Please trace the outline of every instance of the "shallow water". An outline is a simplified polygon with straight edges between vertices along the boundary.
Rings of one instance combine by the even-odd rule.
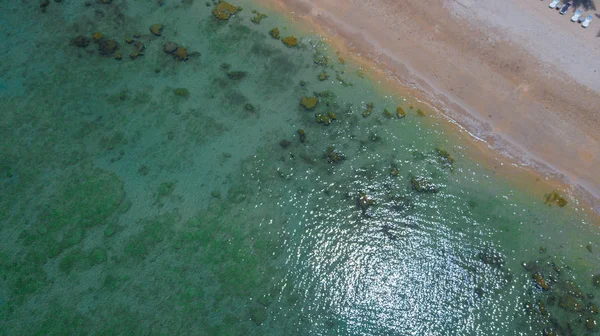
[[[565,207],[544,204],[544,191],[524,190],[468,157],[465,139],[451,133],[427,110],[422,117],[399,97],[383,93],[353,65],[342,61],[317,37],[301,31],[274,13],[254,25],[252,9],[264,11],[248,1],[237,2],[245,9],[227,21],[217,21],[210,13],[216,4],[187,1],[114,1],[110,4],[51,2],[43,13],[37,4],[0,2],[0,20],[8,31],[2,55],[0,91],[2,102],[0,157],[0,334],[215,335],[523,335],[549,333],[582,335],[597,333],[598,286],[593,285],[592,275],[600,273],[600,231],[572,201]],[[83,48],[69,42],[80,34],[89,38],[97,31],[118,42],[123,59],[99,55],[99,40]],[[191,56],[182,62],[162,50],[168,40],[187,47]],[[278,26],[282,36],[299,36],[299,46],[290,49],[267,33]],[[144,56],[129,58],[136,47],[125,42],[128,37],[145,44]],[[317,108],[308,112],[299,103],[302,97],[318,96]],[[328,126],[315,122],[315,114],[337,114]],[[155,22],[165,25],[161,36],[153,36],[148,29]],[[395,115],[399,104],[407,113],[403,119]],[[318,79],[324,70],[329,78]]]

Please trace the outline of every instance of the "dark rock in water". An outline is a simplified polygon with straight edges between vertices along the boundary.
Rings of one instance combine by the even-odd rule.
[[[388,226],[387,224],[383,226],[381,230],[387,238],[394,241],[398,239],[398,237],[397,235],[393,233],[393,229],[389,224]]]
[[[413,204],[410,198],[403,196],[395,195],[391,197],[391,207],[393,210],[397,212],[401,212],[409,210],[413,207]]]
[[[550,289],[550,285],[548,283],[544,278],[542,274],[538,272],[537,272],[532,275],[532,276],[535,281],[537,286],[543,290],[547,290]]]
[[[304,143],[306,140],[306,134],[304,130],[302,129],[298,129],[297,134],[298,132],[299,138],[301,143]]]
[[[228,194],[228,199],[231,203],[236,204],[238,204],[244,201],[250,194],[251,196],[252,191],[250,187],[242,185],[234,185],[229,189]]]
[[[560,298],[559,302],[559,306],[565,310],[571,312],[578,312],[582,311],[583,308],[581,304],[578,300],[573,297],[569,295],[565,295]]]
[[[589,331],[593,331],[597,330],[598,326],[598,323],[596,319],[592,318],[588,318],[587,320],[586,318],[586,329]]]
[[[369,197],[364,193],[361,193],[357,199],[357,203],[360,209],[364,212],[370,207],[375,205],[375,200]]]
[[[291,142],[285,139],[284,139],[280,141],[279,144],[282,148],[286,148],[290,146],[291,144]]]
[[[328,147],[325,153],[325,157],[329,163],[336,164],[340,163],[345,159],[345,155],[338,150],[333,147]]]
[[[411,180],[412,188],[418,192],[427,192],[436,193],[439,191],[439,187],[430,181],[426,178],[422,177],[413,177]]]
[[[261,306],[255,305],[254,305],[249,308],[249,312],[250,318],[256,325],[261,325],[266,321],[267,317],[267,312],[265,308]]]
[[[81,35],[80,35],[75,38],[71,40],[71,44],[81,48],[85,48],[86,47],[90,44],[91,40],[91,39],[85,36]]]
[[[163,50],[166,53],[171,54],[173,53],[177,50],[178,46],[176,43],[169,41],[164,45]]]
[[[583,292],[582,291],[576,284],[571,281],[568,280],[563,283],[564,290],[570,295],[576,298],[582,299],[585,297]]]
[[[600,274],[597,274],[592,277],[592,282],[595,287],[600,287]]]
[[[119,48],[118,43],[114,40],[101,40],[99,43],[99,51],[101,55],[111,55]]]
[[[228,78],[232,80],[240,80],[246,77],[247,73],[248,72],[240,71],[232,71],[227,73]]]
[[[501,268],[504,264],[504,261],[502,257],[499,253],[493,252],[479,252],[478,257],[482,262],[486,264],[497,268]]]

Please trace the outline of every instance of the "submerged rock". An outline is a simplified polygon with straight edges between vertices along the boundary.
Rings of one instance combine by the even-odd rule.
[[[189,90],[188,90],[185,88],[176,88],[174,91],[175,95],[178,96],[187,98],[190,95]]]
[[[373,103],[369,103],[366,105],[366,109],[363,111],[362,115],[365,119],[366,118],[371,115],[372,111],[373,111],[374,105]]]
[[[573,297],[569,295],[565,295],[560,298],[559,303],[559,307],[560,307],[565,310],[571,312],[579,312],[583,309],[581,304],[578,300]]]
[[[290,36],[283,38],[282,41],[287,47],[296,47],[298,44],[297,38],[293,36]]]
[[[332,112],[328,112],[327,114],[315,114],[316,120],[317,123],[321,123],[327,126],[331,124],[333,120],[334,120],[338,117],[337,116],[336,114]]]
[[[453,164],[455,160],[454,159],[448,151],[440,148],[436,148],[435,151],[441,162],[443,164],[447,167],[452,168]]]
[[[322,71],[319,75],[318,77],[319,81],[324,81],[328,79],[329,77],[328,73],[326,71]]]
[[[227,2],[223,1],[220,2],[220,3],[216,5],[212,12],[213,16],[220,20],[227,20],[233,15],[237,13],[238,9],[236,6],[234,6]]]
[[[316,106],[318,102],[318,99],[315,97],[306,97],[306,96],[301,99],[300,103],[305,109],[310,110],[314,109]]]
[[[327,160],[329,163],[336,164],[341,163],[344,159],[345,161],[345,155],[338,150],[333,147],[329,146],[331,147],[328,147],[324,155],[324,156]]]
[[[398,118],[402,118],[406,117],[406,113],[404,109],[402,107],[398,106],[396,112],[396,114]]]
[[[85,36],[81,35],[78,36],[71,40],[71,44],[78,47],[83,48],[87,47],[91,41],[91,39]]]
[[[297,134],[298,132],[299,139],[301,143],[304,143],[306,140],[306,135],[304,130],[302,129],[298,129]]]
[[[357,203],[359,208],[364,212],[368,210],[368,208],[375,205],[375,200],[369,197],[364,193],[360,193],[358,198],[357,199]]]
[[[268,16],[262,13],[254,11],[255,15],[252,19],[251,17],[251,22],[252,22],[256,24],[260,24],[261,20],[268,17]]]
[[[596,275],[592,276],[592,284],[596,287],[600,288],[600,273],[598,274],[594,274]]]
[[[112,40],[102,39],[99,43],[98,45],[100,54],[106,56],[112,55],[119,47],[118,43],[114,40]]]
[[[535,281],[537,286],[543,290],[547,290],[550,289],[550,285],[548,284],[544,278],[541,273],[537,272],[532,275],[532,276]]]
[[[174,53],[173,52],[174,57],[181,61],[185,61],[188,60],[188,53],[186,48],[182,47],[177,47]]]
[[[545,204],[550,204],[554,203],[560,207],[564,207],[568,202],[556,191],[552,191],[551,193],[545,195]]]
[[[436,193],[439,191],[439,187],[424,177],[412,177],[411,180],[411,184],[413,189],[418,192],[429,192]]]
[[[164,26],[161,24],[153,24],[150,28],[151,33],[156,36],[161,36],[162,30],[163,32]]]
[[[178,46],[176,43],[169,41],[164,45],[163,50],[165,53],[172,54],[177,50]]]
[[[246,77],[247,76],[247,72],[243,71],[232,71],[227,73],[228,78],[232,80],[240,80]]]
[[[278,28],[274,28],[270,30],[269,33],[270,36],[276,39],[279,39],[280,37],[280,32]]]

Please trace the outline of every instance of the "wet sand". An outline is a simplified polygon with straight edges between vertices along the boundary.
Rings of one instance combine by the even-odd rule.
[[[452,1],[431,0],[398,4],[391,0],[363,1],[351,0],[262,0],[266,5],[288,14],[326,37],[338,49],[346,52],[387,81],[398,83],[407,94],[414,96],[441,112],[479,141],[476,145],[482,155],[495,159],[499,150],[504,156],[493,161],[516,162],[518,166],[541,172],[544,176],[535,180],[545,180],[558,187],[569,185],[572,192],[589,203],[595,213],[600,213],[600,84],[597,77],[600,72],[600,53],[594,28],[584,29],[569,20],[571,14],[561,16],[540,1],[523,4],[516,0],[506,1],[499,5],[487,0],[476,6],[468,0]],[[509,163],[498,173],[511,174],[515,166]]]

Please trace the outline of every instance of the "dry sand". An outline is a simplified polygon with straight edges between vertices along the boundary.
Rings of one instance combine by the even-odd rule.
[[[518,161],[520,165],[532,167],[571,185],[600,213],[600,37],[596,37],[600,24],[600,19],[596,16],[589,29],[584,29],[578,24],[570,22],[571,12],[563,16],[548,7],[549,1],[525,0],[428,0],[399,2],[395,0],[262,0],[268,5],[295,17],[326,34],[335,45],[349,50],[358,57],[365,57],[404,86],[413,90],[423,99],[491,147]]]

